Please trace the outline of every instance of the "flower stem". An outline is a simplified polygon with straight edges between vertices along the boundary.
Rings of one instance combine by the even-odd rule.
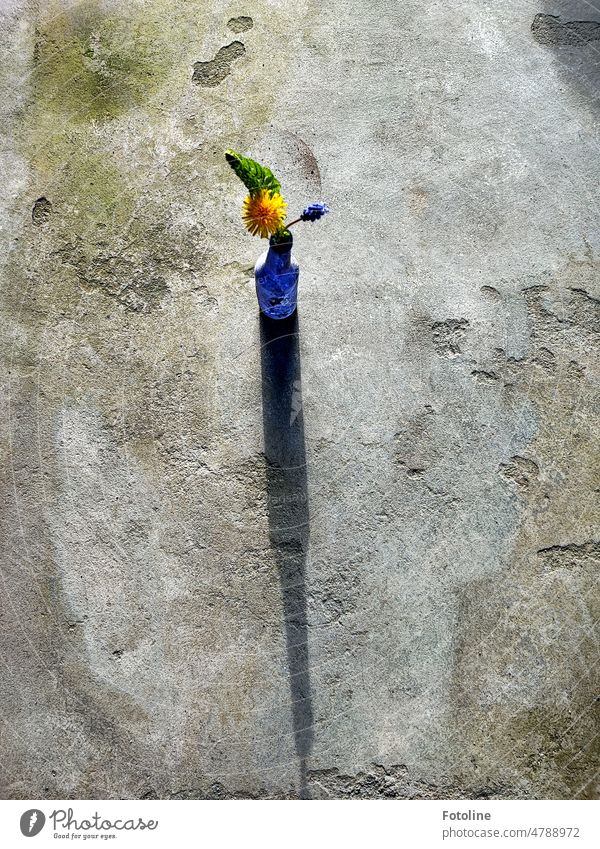
[[[285,225],[286,229],[287,229],[302,220],[301,216],[290,223]]]

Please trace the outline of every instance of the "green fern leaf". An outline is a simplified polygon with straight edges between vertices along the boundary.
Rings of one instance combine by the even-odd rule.
[[[232,150],[226,150],[225,155],[226,159],[233,170],[246,187],[251,195],[255,194],[262,189],[267,189],[272,193],[280,193],[281,187],[279,180],[275,177],[270,169],[249,158],[244,157]]]

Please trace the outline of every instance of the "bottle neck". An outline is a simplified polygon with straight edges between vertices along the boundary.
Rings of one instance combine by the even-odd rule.
[[[290,267],[292,251],[292,240],[284,244],[278,244],[274,245],[270,243],[267,256],[267,264],[275,270],[278,271],[284,270]]]

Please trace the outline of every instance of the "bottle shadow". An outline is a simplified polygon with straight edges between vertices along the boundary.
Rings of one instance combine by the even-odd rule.
[[[310,528],[309,523],[306,458],[303,419],[298,315],[296,311],[289,319],[272,320],[260,314],[263,425],[270,543],[276,558],[281,588],[295,750],[299,761],[300,798],[310,798],[307,776],[307,762],[313,746],[313,714],[309,662],[306,581],[306,568]]]

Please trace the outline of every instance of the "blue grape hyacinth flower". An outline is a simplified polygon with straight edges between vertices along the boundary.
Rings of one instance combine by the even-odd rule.
[[[330,211],[329,207],[323,203],[313,203],[306,207],[300,217],[301,221],[308,221],[313,222],[320,219],[324,215]]]
[[[284,231],[289,233],[289,228],[301,221],[306,221],[313,222],[318,220],[331,210],[325,203],[312,203],[304,209],[300,217],[285,225],[286,231]]]

